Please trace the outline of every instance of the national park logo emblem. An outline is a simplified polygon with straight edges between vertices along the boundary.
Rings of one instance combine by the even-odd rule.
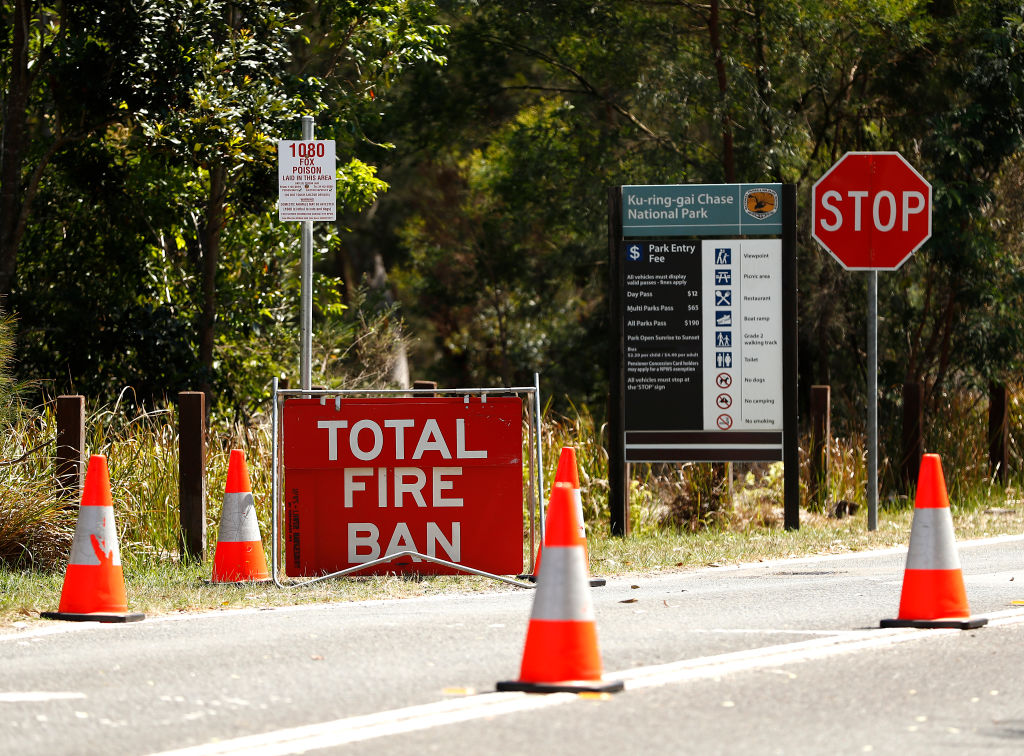
[[[771,216],[777,211],[778,205],[778,196],[775,190],[768,188],[754,188],[745,192],[744,197],[744,209],[747,214],[759,220],[762,220]]]

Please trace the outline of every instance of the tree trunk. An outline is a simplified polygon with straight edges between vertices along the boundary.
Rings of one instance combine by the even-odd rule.
[[[16,0],[14,5],[10,79],[4,99],[2,142],[0,146],[0,296],[10,293],[16,270],[17,252],[24,226],[22,219],[21,178],[26,144],[28,96],[30,84],[30,74],[28,66],[28,38],[29,10],[27,0]]]
[[[724,175],[726,183],[735,183],[735,160],[731,119],[726,95],[728,88],[727,77],[720,36],[720,0],[711,0],[710,7],[710,13],[708,22],[711,48],[720,92],[722,146],[723,150],[722,157]]]
[[[390,289],[388,275],[381,253],[371,244],[354,241],[336,248],[334,259],[334,275],[342,280],[344,287],[344,300],[346,304],[350,303],[353,291],[357,288],[364,276],[369,288],[381,293],[381,301],[384,306],[391,306],[395,301]],[[390,381],[401,389],[411,386],[411,374],[406,346],[402,340],[394,345],[391,357]],[[366,220],[371,220],[378,206],[375,202],[366,216]]]
[[[210,187],[203,228],[201,229],[200,246],[202,251],[201,266],[201,280],[202,308],[199,325],[199,359],[203,374],[201,381],[201,390],[207,395],[207,407],[212,406],[212,387],[214,352],[216,308],[216,276],[218,267],[221,235],[224,224],[224,209],[226,190],[226,171],[223,165],[215,165],[210,168]]]
[[[755,74],[758,96],[758,109],[764,143],[764,150],[768,157],[774,181],[782,183],[781,167],[775,144],[776,139],[772,105],[773,93],[769,65],[766,55],[768,44],[764,28],[764,10],[762,1],[755,0],[753,7],[755,30],[754,49],[756,70]]]

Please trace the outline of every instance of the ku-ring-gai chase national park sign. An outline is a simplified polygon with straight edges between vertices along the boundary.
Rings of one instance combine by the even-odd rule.
[[[610,455],[625,462],[746,461],[786,460],[788,473],[787,440],[795,457],[796,311],[795,187],[789,184],[735,184],[627,185],[614,190],[610,198],[610,240],[614,339],[611,384],[617,407],[612,419],[614,438]]]
[[[626,455],[628,461],[781,459],[783,420],[783,375],[784,307],[781,184],[715,185],[626,186],[622,188],[622,236],[620,250]]]
[[[317,576],[358,566],[392,553],[411,551],[495,574],[519,574],[523,568],[523,451],[522,400],[516,397],[452,398],[359,398],[346,399],[288,398],[283,409],[284,490],[286,503],[286,573],[291,576]],[[408,557],[416,573],[454,573],[458,570],[416,557]],[[399,560],[366,569],[369,574],[391,572],[402,567]]]

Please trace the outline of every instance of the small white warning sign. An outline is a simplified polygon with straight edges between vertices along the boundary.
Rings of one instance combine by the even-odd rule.
[[[305,141],[281,140],[278,144],[279,166],[279,221],[334,221],[336,217],[336,165],[334,140],[309,140]]]

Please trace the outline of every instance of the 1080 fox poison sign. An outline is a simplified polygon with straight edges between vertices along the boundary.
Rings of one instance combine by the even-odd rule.
[[[289,399],[283,409],[283,454],[285,473],[286,571],[289,576],[315,576],[353,567],[399,551],[411,551],[497,574],[517,574],[523,570],[522,404],[516,397],[493,398],[435,398]],[[458,570],[414,557],[398,559],[366,570],[367,575],[401,570],[422,573],[452,573]]]

